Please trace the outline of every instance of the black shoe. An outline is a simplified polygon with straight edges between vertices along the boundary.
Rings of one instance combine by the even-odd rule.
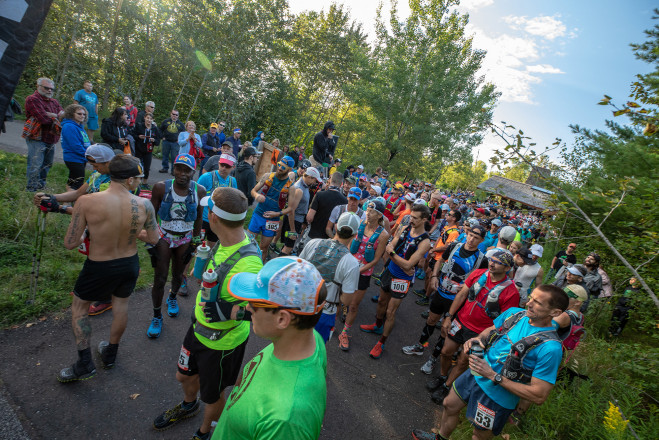
[[[447,376],[437,376],[426,383],[426,389],[428,389],[428,391],[434,391],[444,384],[447,380]]]
[[[164,430],[169,428],[180,421],[193,416],[199,412],[200,408],[200,401],[197,399],[192,407],[188,409],[183,408],[182,403],[180,403],[172,409],[166,411],[160,415],[154,420],[153,425],[156,430]]]
[[[107,341],[100,341],[98,348],[98,352],[101,358],[103,364],[103,368],[110,369],[114,367],[116,359],[117,351],[110,348],[110,343]]]
[[[440,388],[433,392],[431,396],[431,400],[435,403],[442,406],[444,398],[449,394],[450,390],[444,383]]]
[[[422,306],[428,306],[430,303],[430,298],[426,297],[423,297],[416,301],[415,302],[416,304]]]
[[[157,172],[162,173],[168,173],[168,169],[164,168],[162,169],[161,169]]]
[[[96,373],[95,366],[93,362],[89,362],[86,366],[79,365],[79,360],[70,367],[62,369],[57,376],[57,380],[63,383],[86,380],[93,377]]]

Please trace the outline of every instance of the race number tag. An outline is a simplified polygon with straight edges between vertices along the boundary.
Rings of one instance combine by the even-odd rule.
[[[461,329],[462,326],[461,325],[458,321],[457,319],[454,319],[451,324],[450,330],[449,330],[448,334],[452,336],[455,336],[457,332]]]
[[[408,290],[410,285],[410,281],[409,280],[397,279],[392,279],[391,284],[391,290],[392,292],[405,294]]]
[[[183,346],[182,345],[181,349],[178,362],[178,367],[183,370],[185,371],[189,371],[189,365],[190,351],[188,350]]]
[[[477,409],[476,413],[474,417],[474,423],[483,428],[488,429],[492,429],[492,428],[496,413],[492,410],[486,407],[480,403],[478,403]]]
[[[265,229],[269,231],[276,232],[279,228],[279,221],[266,221]]]

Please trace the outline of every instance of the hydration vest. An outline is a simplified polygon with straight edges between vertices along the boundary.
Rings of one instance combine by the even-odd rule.
[[[442,278],[439,287],[444,291],[454,296],[462,286],[470,273],[475,269],[479,267],[482,261],[485,256],[482,252],[478,251],[469,257],[465,258],[461,258],[459,252],[463,245],[461,242],[455,245],[448,258],[444,263],[441,269]],[[462,275],[457,275],[452,271],[453,267],[456,263],[461,266],[465,273]]]
[[[288,196],[289,190],[293,182],[287,176],[287,180],[279,192],[277,202],[280,209],[284,209],[286,205]],[[275,177],[276,173],[270,173],[259,192],[262,195],[267,198],[268,197],[268,193],[272,187]]]
[[[531,381],[533,369],[523,368],[523,361],[530,351],[536,347],[548,341],[554,341],[561,342],[555,330],[549,330],[540,332],[527,336],[512,344],[510,351],[503,364],[503,368],[501,372],[502,376],[519,383],[527,384]],[[520,311],[508,317],[504,322],[501,327],[491,332],[486,346],[486,350],[507,333],[526,315],[526,311]]]
[[[334,279],[337,267],[340,261],[349,251],[347,247],[341,243],[333,239],[322,239],[316,249],[309,262],[313,264],[321,275],[326,284],[333,283],[341,288],[341,284],[336,282]]]
[[[185,222],[191,222],[197,219],[198,196],[197,191],[197,183],[191,180],[189,188],[188,194],[185,200],[186,212],[185,218],[182,220]],[[165,195],[161,203],[158,213],[158,215],[161,221],[171,221],[171,208],[174,202],[172,193],[174,179],[165,181]]]
[[[486,315],[492,319],[497,318],[501,313],[499,302],[499,297],[504,289],[513,284],[513,280],[507,278],[506,280],[498,284],[489,291],[486,297],[486,301],[484,305]],[[486,284],[489,270],[486,270],[475,284],[470,287],[468,293],[468,300],[474,302],[477,296]]]
[[[400,234],[398,242],[395,251],[396,254],[407,260],[414,254],[422,241],[429,238],[429,234],[425,232],[414,238],[405,251],[405,255],[401,255],[400,253],[407,242],[410,236],[412,228],[409,226]]]
[[[215,170],[216,171],[213,171],[211,176],[212,178],[212,188],[209,190],[207,190],[207,195],[211,195],[214,189],[220,186],[219,175],[219,171]],[[230,175],[227,180],[228,184],[228,187],[235,188],[237,189],[237,182],[235,185],[234,182],[236,182],[235,177],[233,180]]]
[[[384,229],[382,226],[378,226],[374,232],[370,237],[366,244],[364,252],[364,258],[367,263],[369,263],[374,260],[375,254],[375,245],[380,235]],[[357,236],[352,240],[350,248],[350,253],[354,255],[358,253],[363,238],[366,225],[366,222],[362,222],[358,230]]]

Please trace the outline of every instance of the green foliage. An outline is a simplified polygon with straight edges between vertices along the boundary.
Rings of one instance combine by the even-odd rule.
[[[4,281],[0,290],[0,328],[37,317],[47,312],[58,311],[70,306],[71,300],[70,294],[84,261],[84,256],[76,251],[69,251],[65,249],[62,242],[70,220],[70,216],[53,213],[47,215],[37,295],[33,304],[27,304],[32,266],[32,258],[36,233],[35,220],[37,209],[32,203],[32,194],[25,191],[25,178],[26,160],[24,156],[8,153],[0,152],[0,168],[4,171],[0,186],[0,196],[4,202],[0,206],[0,277]],[[63,164],[55,164],[48,176],[49,187],[47,191],[56,193],[63,192],[69,172]],[[153,282],[153,271],[149,264],[142,264],[137,288],[143,288]],[[141,261],[149,261],[148,255],[143,246],[138,246]]]

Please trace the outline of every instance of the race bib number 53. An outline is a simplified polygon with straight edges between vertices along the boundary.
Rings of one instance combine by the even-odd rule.
[[[479,403],[478,404],[476,413],[474,417],[474,423],[483,428],[488,429],[492,429],[493,423],[496,415],[495,411],[492,410]]]
[[[179,368],[185,371],[189,371],[189,364],[190,352],[191,351],[187,350],[183,345],[180,352],[178,364]]]
[[[408,290],[410,285],[410,281],[409,280],[397,279],[393,279],[391,282],[391,291],[398,293],[405,294]]]
[[[279,228],[279,221],[267,221],[265,227],[265,229],[269,231],[276,232]]]

